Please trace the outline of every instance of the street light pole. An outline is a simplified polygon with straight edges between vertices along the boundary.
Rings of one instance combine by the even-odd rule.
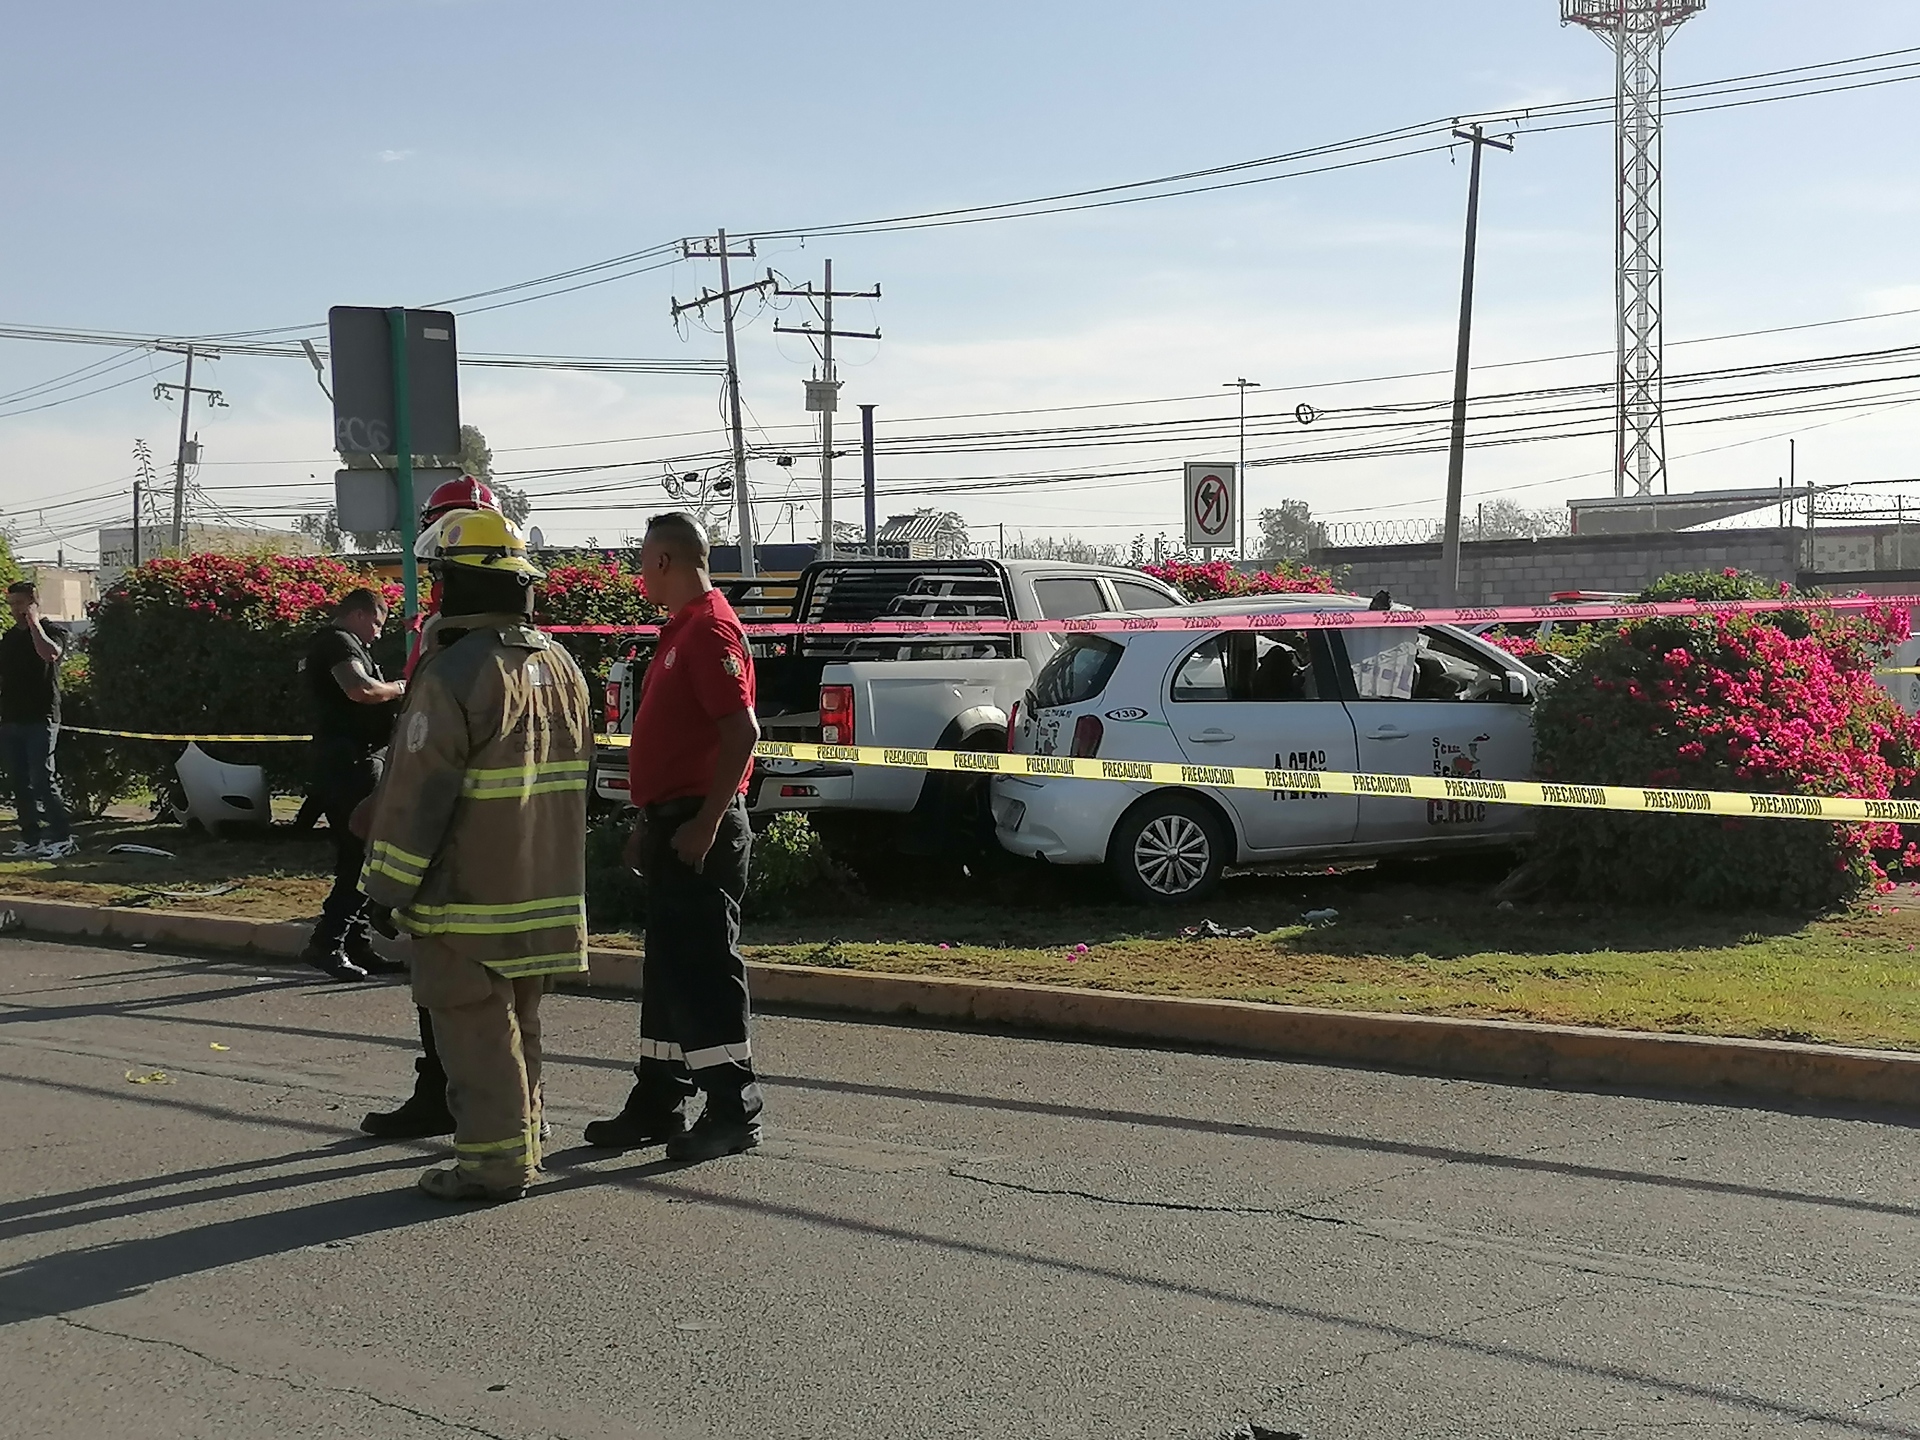
[[[1224,382],[1223,388],[1236,388],[1238,392],[1238,457],[1236,471],[1236,509],[1238,524],[1238,547],[1240,559],[1247,559],[1246,500],[1247,490],[1245,444],[1246,393],[1249,388],[1259,388],[1259,383],[1241,377],[1232,382]]]

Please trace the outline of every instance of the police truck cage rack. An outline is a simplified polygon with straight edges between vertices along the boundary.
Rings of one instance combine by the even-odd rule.
[[[1012,619],[1013,607],[1004,572],[994,561],[983,559],[917,560],[842,560],[808,566],[812,573],[785,580],[741,580],[721,582],[719,587],[742,620],[756,658],[793,656],[827,660],[1007,658],[1016,653],[1012,632],[924,637],[848,636],[789,636],[753,638],[755,624],[943,620]],[[807,596],[802,614],[799,596]]]

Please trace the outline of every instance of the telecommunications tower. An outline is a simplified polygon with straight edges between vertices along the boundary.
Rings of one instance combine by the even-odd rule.
[[[1639,496],[1666,489],[1664,415],[1660,194],[1662,94],[1661,61],[1667,33],[1704,8],[1707,0],[1561,0],[1562,22],[1581,25],[1607,41],[1616,55],[1617,305],[1617,394],[1615,495],[1625,496],[1629,480]]]

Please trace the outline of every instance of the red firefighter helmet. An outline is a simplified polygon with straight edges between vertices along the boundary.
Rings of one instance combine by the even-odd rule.
[[[437,486],[428,499],[421,515],[423,530],[444,514],[454,510],[498,510],[499,506],[490,488],[472,476],[463,476],[457,480],[449,481]]]

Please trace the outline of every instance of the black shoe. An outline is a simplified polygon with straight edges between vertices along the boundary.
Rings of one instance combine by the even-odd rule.
[[[414,1091],[407,1101],[393,1111],[369,1113],[359,1125],[363,1132],[382,1139],[410,1139],[452,1134],[455,1130],[455,1122],[446,1103],[444,1076],[435,1076],[430,1080],[425,1071],[425,1061],[416,1060],[416,1069],[421,1074]]]
[[[757,1119],[715,1117],[710,1108],[682,1135],[670,1141],[666,1148],[667,1158],[678,1162],[697,1163],[747,1151],[757,1147],[761,1141],[762,1129]]]
[[[368,972],[349,958],[343,950],[326,947],[317,942],[310,942],[300,954],[299,959],[337,980],[346,981],[363,981],[370,978]]]
[[[638,1086],[620,1114],[612,1118],[590,1122],[584,1127],[583,1140],[590,1146],[614,1149],[638,1149],[671,1142],[685,1133],[687,1128],[684,1117],[678,1109],[663,1112],[637,1104],[638,1091]]]
[[[348,940],[343,947],[343,952],[348,961],[369,975],[390,975],[402,973],[405,969],[404,965],[379,953],[365,937],[355,937]]]

